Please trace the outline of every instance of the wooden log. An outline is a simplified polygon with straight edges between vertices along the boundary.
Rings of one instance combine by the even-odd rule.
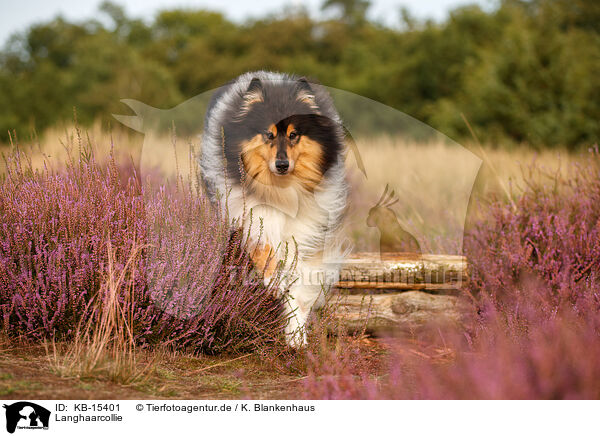
[[[337,288],[342,289],[351,289],[358,293],[362,290],[375,290],[373,291],[382,290],[416,290],[439,291],[457,291],[461,288],[459,283],[443,283],[439,284],[423,283],[403,283],[393,282],[385,283],[387,282],[379,283],[368,282],[348,281],[339,281],[336,285]]]
[[[443,324],[451,323],[455,325],[460,323],[462,315],[466,309],[459,297],[452,295],[437,295],[419,291],[406,291],[397,293],[364,295],[337,295],[329,300],[328,305],[334,316],[348,331],[353,332],[365,330],[369,333],[377,334],[385,332],[414,330],[422,327],[432,322]]]
[[[340,272],[340,280],[336,286],[339,289],[345,289],[353,293],[362,293],[366,289],[377,292],[385,292],[395,290],[418,290],[439,291],[458,290],[467,273],[467,263],[465,258],[461,256],[445,255],[420,255],[412,253],[399,253],[378,255],[378,253],[355,253],[345,261]]]

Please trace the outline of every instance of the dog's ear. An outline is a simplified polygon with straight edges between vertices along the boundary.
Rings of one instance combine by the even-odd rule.
[[[236,120],[241,120],[249,111],[252,105],[256,103],[264,101],[263,98],[263,86],[261,81],[257,78],[253,78],[249,84],[246,90],[243,95],[243,101],[239,111],[236,117]]]
[[[302,77],[297,80],[300,90],[302,90],[303,91],[312,93],[313,91],[311,86],[306,77]]]
[[[298,89],[298,93],[297,100],[304,103],[308,104],[311,108],[311,109],[318,110],[318,105],[317,105],[313,89],[308,81],[305,77],[302,77],[297,80]]]
[[[247,89],[245,94],[247,95],[252,94],[257,94],[262,95],[262,89],[263,89],[261,80],[260,79],[255,77],[251,81]]]
[[[263,85],[260,79],[256,78],[253,78],[250,83],[244,95],[244,99],[247,107],[256,102],[263,101]]]

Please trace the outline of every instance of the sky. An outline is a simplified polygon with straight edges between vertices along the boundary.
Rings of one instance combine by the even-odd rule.
[[[220,11],[232,20],[241,21],[247,18],[258,17],[271,13],[276,13],[283,10],[286,5],[304,5],[313,16],[319,16],[322,0],[175,0],[112,0],[118,4],[124,6],[128,16],[150,20],[159,10],[179,7],[202,8]],[[70,20],[82,20],[95,17],[100,0],[0,0],[0,44],[4,44],[11,34],[25,30],[33,24],[49,20],[60,14]],[[392,26],[399,22],[399,8],[404,5],[415,17],[441,20],[445,18],[449,10],[462,5],[476,3],[488,8],[493,4],[493,0],[371,0],[370,17]]]

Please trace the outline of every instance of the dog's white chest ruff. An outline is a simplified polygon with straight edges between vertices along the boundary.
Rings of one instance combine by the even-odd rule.
[[[315,253],[323,251],[324,247],[326,230],[329,226],[327,211],[319,206],[314,198],[307,197],[299,201],[297,206],[288,204],[280,204],[276,205],[261,203],[250,206],[247,210],[244,222],[245,231],[248,231],[254,241],[263,243],[275,248],[284,244],[288,244],[288,250],[298,250],[298,255],[303,259],[309,258]],[[237,204],[230,208],[230,216],[237,217],[242,217],[244,207],[240,208]]]

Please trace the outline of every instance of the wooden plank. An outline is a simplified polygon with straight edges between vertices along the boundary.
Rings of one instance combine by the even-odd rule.
[[[409,283],[387,282],[378,283],[370,282],[346,281],[340,281],[336,284],[336,288],[342,289],[357,290],[354,292],[361,292],[365,290],[417,290],[440,291],[457,291],[461,288],[459,283],[439,283],[441,284],[433,283]]]
[[[355,253],[345,260],[340,272],[340,280],[336,287],[346,289],[397,290],[427,290],[431,291],[456,290],[460,287],[461,282],[466,279],[467,269],[467,261],[463,256],[402,253],[385,254],[381,256],[377,253]]]

